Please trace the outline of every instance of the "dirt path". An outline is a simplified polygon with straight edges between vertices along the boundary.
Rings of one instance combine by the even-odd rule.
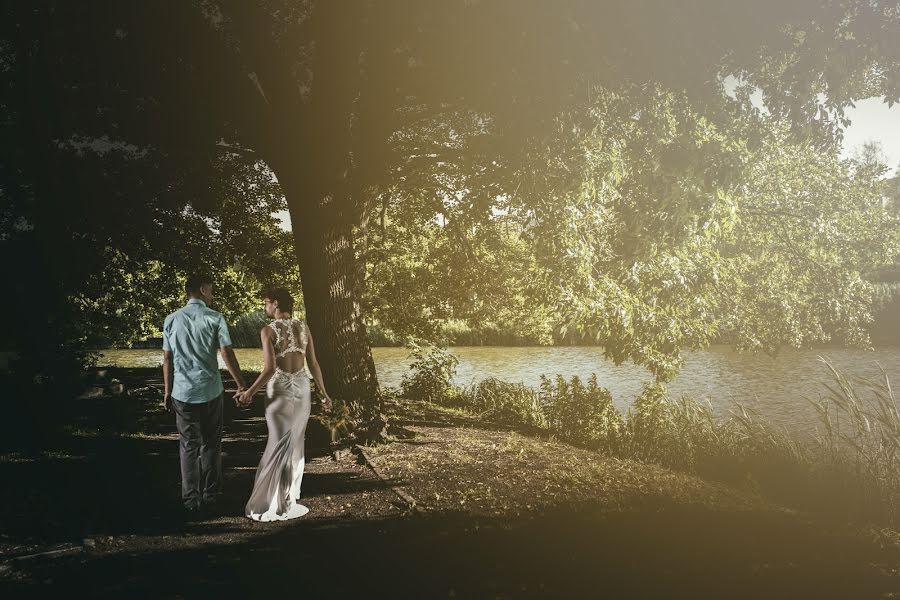
[[[900,597],[900,552],[889,536],[876,539],[838,528],[824,529],[806,518],[731,489],[645,465],[615,460],[535,437],[483,424],[469,417],[420,403],[392,404],[393,420],[406,433],[395,443],[365,450],[388,483],[347,455],[336,461],[325,452],[321,433],[311,436],[310,461],[304,481],[304,501],[312,510],[308,517],[287,523],[255,524],[239,516],[264,442],[265,427],[259,413],[230,412],[225,443],[226,495],[221,514],[193,523],[178,522],[177,442],[167,416],[152,409],[153,398],[129,397],[114,406],[98,399],[81,429],[53,451],[37,459],[7,455],[0,465],[0,476],[19,485],[3,488],[3,548],[7,556],[89,541],[78,553],[0,563],[0,593],[4,597],[51,596],[184,598],[280,595],[331,598],[842,598],[855,599]],[[416,500],[420,511],[409,511],[389,485],[398,486]]]

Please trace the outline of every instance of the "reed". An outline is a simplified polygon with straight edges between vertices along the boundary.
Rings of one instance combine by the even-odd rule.
[[[539,396],[534,390],[518,383],[509,383],[493,378],[488,378],[470,387],[457,390],[456,403],[481,416],[494,420],[529,427],[547,428],[547,424]]]
[[[857,518],[896,525],[900,516],[900,416],[894,391],[887,373],[881,367],[881,375],[876,381],[847,376],[825,358],[819,358],[831,373],[832,382],[824,384],[828,393],[823,400],[811,402],[817,413],[822,429],[814,435],[811,450],[815,464],[825,468],[834,481],[839,484],[832,492],[838,494],[846,505],[845,509]]]

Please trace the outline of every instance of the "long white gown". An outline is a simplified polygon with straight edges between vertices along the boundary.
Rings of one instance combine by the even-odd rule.
[[[268,441],[257,470],[253,490],[245,508],[245,516],[258,521],[275,521],[296,518],[308,513],[308,508],[298,503],[305,464],[305,433],[311,408],[310,377],[305,367],[293,373],[284,370],[277,364],[279,359],[292,352],[304,353],[307,345],[306,329],[302,321],[294,319],[278,319],[269,324],[275,333],[276,372],[267,384],[265,414],[268,427]]]

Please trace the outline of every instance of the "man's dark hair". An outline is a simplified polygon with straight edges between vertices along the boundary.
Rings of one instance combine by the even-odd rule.
[[[190,295],[200,295],[200,289],[204,284],[213,284],[213,279],[209,276],[205,274],[193,274],[188,276],[185,287],[186,293]]]
[[[267,299],[278,302],[278,308],[284,312],[293,312],[294,298],[286,288],[280,287],[273,287],[266,290],[263,295]]]

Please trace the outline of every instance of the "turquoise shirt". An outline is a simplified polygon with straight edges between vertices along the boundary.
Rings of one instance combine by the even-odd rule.
[[[233,345],[224,317],[220,313],[209,308],[201,299],[190,299],[185,307],[167,316],[163,329],[163,350],[172,352],[174,367],[172,397],[184,403],[204,403],[217,398],[224,390],[217,359],[217,352],[219,348]]]

